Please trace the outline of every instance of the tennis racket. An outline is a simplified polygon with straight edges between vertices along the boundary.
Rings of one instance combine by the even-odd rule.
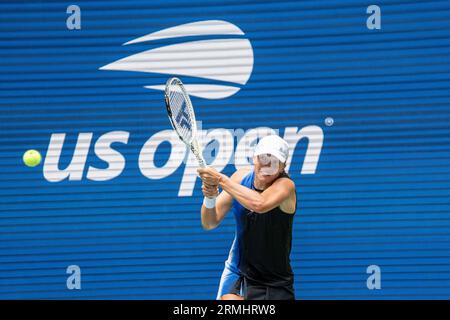
[[[177,78],[173,77],[168,80],[165,87],[165,101],[169,119],[173,128],[176,132],[180,139],[182,141],[189,147],[198,161],[200,167],[205,169],[206,163],[203,157],[202,149],[197,139],[197,127],[194,110],[190,98],[181,81]]]
[[[169,119],[173,128],[176,132],[181,140],[188,146],[195,156],[198,161],[199,166],[202,168],[206,168],[206,163],[204,159],[202,149],[197,139],[197,127],[194,110],[190,98],[181,81],[177,78],[173,77],[167,81],[165,89],[165,101]]]

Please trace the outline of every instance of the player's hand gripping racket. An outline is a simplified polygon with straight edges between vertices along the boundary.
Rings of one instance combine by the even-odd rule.
[[[197,127],[194,110],[190,98],[181,81],[177,78],[173,77],[168,80],[165,87],[165,101],[169,119],[173,128],[176,132],[181,140],[189,147],[198,161],[200,168],[206,168],[206,163],[203,157],[202,150],[197,138]]]

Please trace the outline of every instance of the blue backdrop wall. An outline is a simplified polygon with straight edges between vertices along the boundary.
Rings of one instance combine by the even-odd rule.
[[[177,1],[77,1],[70,3],[65,1],[1,2],[0,7],[0,153],[0,298],[56,298],[215,299],[220,275],[234,235],[234,217],[228,216],[219,228],[208,232],[201,229],[199,211],[202,195],[193,167],[180,160],[187,155],[167,140],[171,129],[165,109],[161,87],[170,75],[178,76],[188,85],[205,134],[219,128],[232,136],[232,147],[223,147],[227,138],[211,143],[213,157],[221,145],[227,156],[220,163],[225,174],[232,174],[241,158],[237,152],[239,143],[256,128],[270,127],[291,140],[292,154],[289,171],[298,188],[298,204],[291,257],[295,275],[295,290],[298,299],[325,298],[337,299],[450,298],[450,114],[450,1]],[[81,290],[67,289],[68,267],[75,265],[81,269]],[[44,160],[33,169],[22,164],[22,156],[29,148],[40,151]],[[375,3],[381,10],[381,29],[369,29],[367,8]],[[374,265],[381,269],[381,289],[369,290],[367,267]],[[296,142],[294,133],[312,133]]]

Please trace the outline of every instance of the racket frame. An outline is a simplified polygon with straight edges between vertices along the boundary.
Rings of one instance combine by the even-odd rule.
[[[166,108],[170,122],[174,130],[177,134],[181,141],[183,141],[190,149],[196,158],[201,168],[206,168],[206,162],[204,158],[202,153],[202,149],[198,141],[197,136],[197,125],[194,111],[192,103],[188,94],[181,80],[175,77],[172,77],[167,80],[165,88],[165,100]],[[175,85],[180,88],[186,105],[187,111],[193,123],[191,123],[191,141],[187,141],[179,131],[174,121],[173,117],[173,113],[170,106],[170,87]]]

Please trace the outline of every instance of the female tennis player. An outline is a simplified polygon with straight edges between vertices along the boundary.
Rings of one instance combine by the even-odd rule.
[[[221,278],[217,298],[225,300],[235,299],[258,300],[286,300],[295,299],[293,285],[294,277],[290,263],[293,218],[296,210],[296,193],[294,183],[284,170],[288,154],[288,143],[275,134],[261,139],[255,149],[253,170],[238,170],[230,178],[210,167],[197,169],[202,181],[202,190],[205,197],[201,210],[201,219],[203,227],[207,230],[217,227],[231,209],[234,214],[236,221],[236,233]],[[222,188],[222,192],[218,195],[218,187]]]

